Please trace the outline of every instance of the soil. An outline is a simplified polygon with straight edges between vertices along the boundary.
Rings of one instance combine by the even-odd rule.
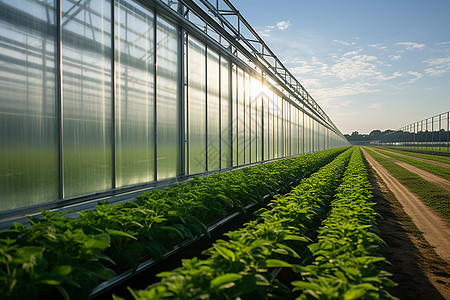
[[[388,156],[375,150],[372,148],[371,150],[380,155],[391,160],[400,166],[408,170],[409,171],[414,173],[426,180],[438,186],[439,186],[448,191],[450,191],[450,181],[426,171],[416,167],[404,162]]]
[[[385,266],[385,270],[393,274],[393,279],[398,285],[390,290],[391,294],[401,299],[450,299],[450,264],[439,256],[410,217],[405,211],[399,200],[404,200],[402,196],[394,195],[384,183],[377,173],[379,168],[367,153],[363,151],[368,162],[369,177],[374,188],[374,200],[377,204],[373,207],[381,216],[378,222],[381,237],[389,247],[382,253],[390,263]],[[449,235],[443,232],[439,235],[444,235],[444,239],[448,241]],[[443,252],[450,252],[450,247]],[[398,201],[395,197],[401,197]]]

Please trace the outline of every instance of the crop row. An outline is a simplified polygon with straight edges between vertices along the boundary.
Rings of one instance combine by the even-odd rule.
[[[275,268],[292,267],[292,263],[300,260],[300,254],[310,242],[320,224],[321,217],[326,217],[326,206],[332,198],[339,184],[351,155],[352,149],[341,154],[330,163],[308,178],[303,179],[297,187],[293,188],[291,192],[283,196],[278,196],[269,205],[271,209],[262,209],[257,212],[259,218],[248,223],[241,229],[227,233],[227,240],[217,240],[212,247],[203,253],[208,257],[204,259],[195,258],[183,260],[182,267],[159,274],[162,280],[142,290],[130,290],[135,299],[159,299],[164,298],[187,299],[235,299],[239,297],[243,299],[260,299],[270,297],[283,296],[288,297],[292,296],[290,289],[275,278],[270,271]]]
[[[136,266],[142,256],[158,258],[182,241],[204,233],[207,224],[236,209],[242,209],[243,205],[250,202],[261,201],[266,194],[273,194],[280,190],[287,190],[290,183],[305,177],[330,161],[345,149],[341,148],[310,154],[201,178],[197,178],[164,190],[155,190],[144,194],[135,201],[112,205],[108,203],[100,203],[94,211],[81,211],[77,219],[65,217],[61,212],[41,211],[42,218],[29,217],[30,227],[17,223],[9,230],[0,232],[0,299],[49,298],[55,297],[55,293],[60,293],[64,298],[83,299],[87,298],[91,290],[102,280],[110,279],[125,267]]]
[[[394,299],[385,289],[396,284],[389,278],[390,274],[382,269],[382,263],[386,260],[379,255],[379,248],[386,245],[377,235],[376,220],[377,213],[371,207],[375,204],[369,201],[372,196],[370,183],[368,179],[366,168],[363,162],[360,150],[354,151],[343,179],[343,183],[338,187],[336,197],[331,203],[331,209],[329,215],[323,222],[318,234],[318,242],[308,246],[314,258],[313,262],[306,266],[292,268],[301,275],[302,280],[292,282],[296,289],[304,291],[298,299]]]

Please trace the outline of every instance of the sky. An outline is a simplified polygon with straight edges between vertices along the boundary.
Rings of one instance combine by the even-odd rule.
[[[450,110],[450,0],[248,0],[232,0],[233,4],[264,40],[271,49],[305,88],[344,134],[353,132],[368,133],[373,130],[398,129],[405,125],[431,117]]]

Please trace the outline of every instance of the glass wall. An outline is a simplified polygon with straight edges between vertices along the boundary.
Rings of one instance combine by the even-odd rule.
[[[177,27],[161,17],[157,16],[157,34],[156,38],[157,44],[157,51],[156,63],[157,61],[156,95],[157,141],[157,180],[173,177],[180,175],[181,158],[180,147],[180,116],[178,68],[179,61],[178,58],[178,31]]]
[[[223,57],[221,57],[220,74],[220,99],[221,97],[220,108],[221,127],[220,131],[221,135],[220,146],[221,151],[220,155],[221,163],[221,168],[231,167],[232,151],[232,143],[231,139],[232,133],[232,122],[231,124],[232,116],[232,105],[230,92],[232,89],[230,80],[231,76],[230,62]]]
[[[63,141],[64,196],[68,197],[101,191],[112,188],[112,116],[111,61],[112,57],[111,38],[111,5],[109,1],[100,1],[89,2],[89,6],[83,3],[67,0],[62,2],[62,59],[63,81],[62,97]]]
[[[207,55],[207,170],[215,170],[220,168],[220,58],[218,53],[208,48]]]
[[[236,106],[237,114],[236,120],[237,134],[237,164],[240,165],[245,163],[245,128],[246,124],[245,113],[245,96],[244,77],[244,73],[242,69],[238,68],[237,76],[237,87],[238,85],[237,94],[237,108]]]
[[[116,139],[116,183],[118,187],[148,182],[154,180],[155,156],[155,131],[154,124],[155,120],[154,73],[155,66],[154,61],[155,57],[154,44],[154,14],[135,3],[130,3],[127,7],[116,4],[115,9],[116,20],[115,25],[115,43],[116,103],[115,113],[116,121],[115,129]]]
[[[188,152],[188,173],[196,173],[206,171],[206,52],[205,45],[189,35],[188,40],[188,48],[187,52],[188,62],[188,75],[187,110],[188,114],[187,118],[188,122],[187,130]]]
[[[238,81],[239,83],[238,76],[238,72],[237,67],[234,63],[232,66],[232,160],[233,166],[237,166],[238,164],[238,107],[238,98],[239,90]]]
[[[0,2],[0,8],[8,18],[0,18],[0,34],[1,38],[0,49],[0,199],[0,210],[6,210],[33,204],[46,202],[58,199],[58,161],[56,96],[55,41],[56,35],[55,4],[53,0],[48,0],[36,5],[33,1],[16,1]],[[33,17],[25,19],[21,16],[27,13],[33,7]]]
[[[201,172],[221,169],[341,145],[342,139],[299,109],[291,100],[292,96],[250,63],[246,65],[241,52],[236,59],[227,49],[208,42],[201,31],[196,32],[153,11],[144,1],[122,0],[75,1],[61,0],[61,6],[54,0],[0,1],[1,17],[0,25],[0,212],[47,202],[50,208],[87,199],[94,199],[122,191],[161,184],[157,181]],[[435,122],[423,127],[444,128]]]
[[[244,131],[244,163],[251,163],[251,150],[252,120],[251,115],[252,117],[252,104],[250,78],[248,73],[244,72],[244,125],[243,123]]]

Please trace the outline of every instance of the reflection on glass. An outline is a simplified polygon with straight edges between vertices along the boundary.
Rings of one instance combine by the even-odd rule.
[[[240,165],[245,163],[244,158],[245,160],[245,121],[246,117],[245,108],[245,101],[244,99],[245,95],[244,78],[244,74],[243,70],[239,68],[238,71],[238,105],[237,109],[238,113],[236,123],[237,121],[237,141],[238,157],[237,164]]]
[[[278,120],[279,122],[278,113],[278,95],[275,93],[273,93],[273,150],[273,158],[278,158],[279,156],[278,146],[279,142],[278,133]]]
[[[245,146],[244,155],[244,163],[251,163],[251,129],[252,125],[251,118],[252,114],[251,107],[252,104],[250,79],[249,74],[245,72],[244,75],[244,108],[245,112],[244,121],[244,148]]]
[[[174,177],[180,175],[180,145],[179,112],[178,63],[178,31],[176,26],[166,21],[164,18],[157,16],[157,47],[156,51],[157,55],[157,93],[156,97],[157,105],[157,180]]]
[[[220,65],[219,54],[208,48],[207,55],[207,127],[207,138],[208,142],[207,146],[208,153],[207,155],[208,161],[207,170],[215,170],[220,168],[220,100],[219,93],[220,81],[219,81]]]
[[[112,124],[111,120],[112,106],[111,81],[111,29],[110,16],[111,10],[109,1],[95,1],[83,3],[66,0],[62,2],[63,17],[62,22],[63,100],[63,121],[64,181],[65,197],[69,197],[108,189],[112,187],[112,142],[111,135]]]
[[[24,1],[0,1],[0,8],[7,17],[0,19],[0,33],[1,37],[0,50],[0,200],[0,210],[4,210],[52,201],[58,199],[58,160],[55,81],[55,39],[56,34],[55,19],[55,2],[51,0],[36,2]],[[24,20],[23,15],[28,16]]]
[[[188,132],[187,136],[189,149],[188,150],[189,173],[198,173],[206,170],[206,83],[205,48],[204,44],[189,36],[188,41],[188,96],[187,100],[188,106]]]
[[[269,122],[269,96],[268,91],[265,87],[264,89],[263,96],[262,108],[263,112],[263,124],[262,128],[264,132],[263,131],[264,142],[263,149],[264,157],[261,159],[265,160],[269,159],[269,144],[270,128],[271,124]]]
[[[147,182],[154,180],[154,54],[154,37],[153,14],[139,5],[131,2],[124,6],[116,4],[115,13],[116,81],[116,179],[117,187]]]
[[[297,154],[297,123],[296,116],[297,110],[291,103],[290,105],[290,124],[291,130],[290,128],[291,136],[290,134],[291,140],[291,155],[293,155]]]
[[[231,121],[231,100],[229,90],[230,92],[230,83],[229,79],[230,71],[230,63],[226,58],[221,57],[220,74],[221,96],[221,168],[231,167],[231,159],[232,151],[231,144],[232,146],[231,139],[232,126]]]
[[[283,101],[282,97],[278,96],[277,98],[278,102],[277,104],[278,128],[278,157],[283,157],[284,155],[284,120],[283,116],[284,110],[283,105]]]
[[[238,125],[238,106],[239,101],[238,96],[238,74],[237,67],[234,63],[232,66],[232,150],[233,166],[238,165],[238,134],[239,130]]]
[[[250,157],[250,162],[256,162],[257,160],[258,131],[258,123],[259,119],[258,112],[258,107],[261,101],[260,89],[257,81],[254,77],[250,77],[250,85],[251,87],[249,92],[251,96],[250,97],[250,122],[249,120],[250,126],[250,150],[251,148]]]

